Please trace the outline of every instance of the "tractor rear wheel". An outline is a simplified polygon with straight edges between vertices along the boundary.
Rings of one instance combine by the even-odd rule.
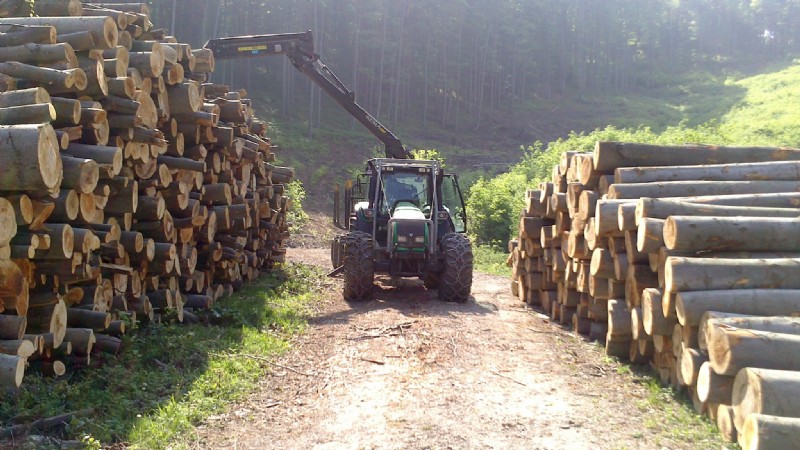
[[[349,233],[341,238],[343,245],[342,263],[344,267],[344,283],[343,296],[346,301],[352,301],[369,300],[372,294],[374,277],[373,254],[373,241],[371,236],[367,233],[355,231]]]
[[[470,242],[464,235],[456,233],[447,233],[442,238],[442,250],[444,258],[444,269],[439,278],[439,298],[444,301],[463,303],[468,300],[471,290],[473,270],[473,256]]]

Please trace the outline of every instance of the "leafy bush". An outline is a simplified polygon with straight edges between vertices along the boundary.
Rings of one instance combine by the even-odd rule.
[[[301,181],[300,180],[296,180],[286,185],[286,194],[292,200],[292,205],[287,214],[286,220],[291,224],[290,233],[297,233],[299,230],[310,218],[303,208],[303,203],[306,198],[306,192]]]

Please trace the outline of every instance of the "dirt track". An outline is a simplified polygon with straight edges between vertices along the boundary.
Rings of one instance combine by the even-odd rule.
[[[508,279],[476,273],[472,299],[464,305],[439,302],[434,291],[428,291],[416,280],[404,280],[394,286],[381,278],[375,300],[350,306],[341,299],[338,280],[321,301],[325,302],[324,314],[310,320],[309,330],[297,340],[295,348],[281,363],[288,369],[279,368],[265,377],[257,393],[228,413],[213,418],[201,427],[194,441],[199,448],[353,449],[482,448],[542,449],[631,448],[713,448],[711,443],[690,442],[663,425],[662,415],[682,409],[672,400],[654,407],[641,380],[604,358],[601,351],[528,309],[509,294]],[[328,266],[326,249],[292,249],[290,260]],[[679,435],[703,434],[698,425],[685,423]]]

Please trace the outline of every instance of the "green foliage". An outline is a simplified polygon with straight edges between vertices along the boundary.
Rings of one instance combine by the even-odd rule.
[[[442,168],[446,167],[445,161],[445,157],[441,153],[434,149],[415,149],[410,152],[413,159],[420,160],[425,160],[438,161]]]
[[[320,270],[297,265],[289,265],[260,279],[234,296],[217,302],[210,318],[212,325],[151,325],[124,338],[124,351],[117,357],[108,359],[101,367],[77,373],[68,380],[54,380],[28,375],[19,393],[6,395],[0,402],[0,418],[5,424],[18,417],[46,417],[86,408],[96,408],[93,417],[75,419],[67,429],[68,436],[82,438],[88,448],[98,448],[99,443],[123,442],[133,448],[158,449],[185,445],[191,428],[210,415],[222,412],[228,404],[242,399],[256,388],[258,378],[271,367],[268,362],[289,348],[291,337],[304,329],[323,276]]]
[[[306,192],[301,181],[299,180],[294,180],[286,185],[286,195],[291,199],[292,203],[291,207],[288,212],[286,217],[287,221],[291,223],[290,232],[295,233],[299,232],[303,225],[308,222],[309,217],[303,207],[304,202],[306,198]]]
[[[472,248],[474,260],[474,269],[481,272],[499,276],[510,277],[511,273],[509,268],[506,265],[508,254],[493,247],[485,245],[473,244]]]
[[[800,62],[796,61],[793,65],[778,71],[750,77],[731,83],[745,90],[744,98],[723,117],[721,128],[736,142],[758,145],[800,146],[800,85]]]

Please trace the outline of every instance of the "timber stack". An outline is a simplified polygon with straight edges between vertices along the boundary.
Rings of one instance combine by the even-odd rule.
[[[650,364],[664,383],[689,393],[697,411],[716,421],[725,440],[737,441],[745,448],[800,448],[800,295],[800,149],[727,147],[699,145],[665,146],[598,141],[593,152],[566,152],[553,170],[552,179],[527,192],[526,207],[520,219],[519,238],[509,243],[513,293],[529,305],[541,307],[553,320],[571,326],[574,331],[605,343],[606,354],[637,364]]]
[[[36,0],[34,17],[29,17],[29,2],[5,2],[0,11],[0,243],[0,387],[19,387],[26,370],[54,376],[63,375],[68,368],[89,366],[93,354],[119,352],[122,335],[131,324],[166,320],[198,322],[198,313],[284,259],[288,227],[285,214],[290,206],[284,186],[293,179],[293,169],[275,166],[265,123],[255,118],[247,93],[207,82],[215,60],[209,50],[191,48],[151,25],[148,7],[140,3],[83,4],[74,0]]]

